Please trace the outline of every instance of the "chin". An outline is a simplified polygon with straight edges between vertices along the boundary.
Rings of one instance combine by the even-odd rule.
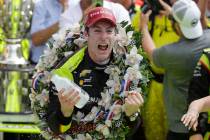
[[[98,58],[98,62],[97,60],[98,64],[107,64],[109,60],[109,57],[105,57],[103,58],[102,57]]]

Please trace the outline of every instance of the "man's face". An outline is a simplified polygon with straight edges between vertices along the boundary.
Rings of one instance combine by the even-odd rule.
[[[91,58],[94,62],[99,64],[103,64],[108,60],[109,60],[111,54],[113,41],[115,40],[115,27],[110,23],[106,21],[99,21],[90,27],[88,33],[88,51]]]

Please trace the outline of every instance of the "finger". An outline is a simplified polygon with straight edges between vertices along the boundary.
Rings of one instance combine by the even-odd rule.
[[[148,10],[145,15],[148,17],[151,15],[152,11],[153,10]]]
[[[125,98],[126,97],[130,94],[129,93],[128,91],[124,91]]]
[[[184,114],[181,119],[182,122],[184,122],[186,118],[186,114]]]
[[[75,91],[73,92],[72,92],[68,98],[68,100],[73,101],[77,98],[80,97],[79,94],[79,92]]]
[[[167,4],[167,3],[162,0],[159,0],[160,3],[167,13],[168,16],[170,14],[172,10],[171,11],[171,6]]]
[[[168,15],[168,12],[164,10],[160,10],[159,13],[160,14],[164,15]]]
[[[139,100],[141,105],[142,104],[144,103],[144,100],[141,94],[137,92],[135,95]]]
[[[197,120],[197,118],[193,117],[195,118],[192,118],[188,126],[189,131],[193,126]]]
[[[183,124],[187,127],[188,126],[191,119],[191,116],[188,114],[186,114],[185,119],[183,122]]]
[[[58,90],[58,95],[61,95],[65,90],[63,87],[59,92]]]
[[[67,100],[67,101],[68,106],[72,106],[71,107],[75,106],[80,99],[80,96],[76,96],[71,100]]]
[[[79,102],[80,98],[80,96],[78,96],[74,99],[73,104],[74,106]]]
[[[128,98],[129,98],[133,101],[134,105],[140,106],[141,105],[141,101],[140,100],[136,95],[135,92],[134,94],[130,94]],[[138,93],[137,92],[137,94],[138,94]]]
[[[167,3],[162,0],[159,0],[160,4],[162,5],[164,9],[168,9],[170,7]]]
[[[128,96],[125,100],[125,104],[130,105],[134,104],[133,103],[133,102]]]
[[[65,93],[64,95],[65,89],[61,89],[58,93],[57,96],[58,94],[58,98],[62,100],[65,99]]]
[[[197,129],[198,121],[196,121],[193,125],[193,127],[192,127],[195,132]]]

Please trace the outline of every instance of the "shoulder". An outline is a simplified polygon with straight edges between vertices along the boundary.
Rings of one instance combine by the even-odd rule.
[[[85,52],[85,51],[87,48],[88,47],[84,47],[79,50],[68,56],[63,58],[60,62],[53,66],[54,68],[59,69],[57,68],[67,67],[71,70],[69,71],[73,71],[75,68],[76,70],[76,68],[82,60],[84,56]]]

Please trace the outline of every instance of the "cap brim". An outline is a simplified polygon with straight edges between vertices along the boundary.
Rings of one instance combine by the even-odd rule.
[[[100,21],[105,21],[109,22],[114,26],[116,26],[116,23],[112,20],[110,18],[104,17],[99,17],[97,18],[93,19],[95,20],[91,20],[93,21],[88,24],[85,26],[89,27]]]
[[[200,22],[193,28],[189,28],[185,26],[182,26],[180,25],[181,30],[184,36],[189,39],[194,39],[199,37],[202,36],[203,32],[203,30]]]

